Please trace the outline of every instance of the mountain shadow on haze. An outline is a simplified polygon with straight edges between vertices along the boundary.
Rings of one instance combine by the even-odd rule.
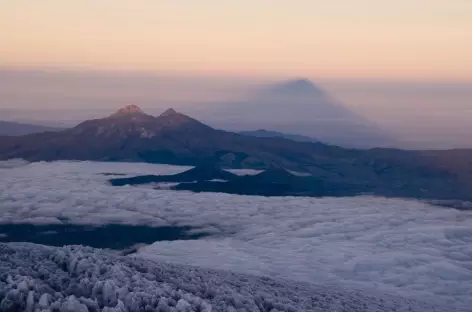
[[[357,114],[335,99],[326,91],[306,79],[301,78],[263,86],[244,100],[236,103],[223,103],[212,109],[221,117],[219,121],[213,123],[222,128],[241,129],[254,128],[258,129],[263,128],[281,132],[290,133],[311,137],[326,143],[347,147],[355,147],[364,148],[393,146],[396,141],[394,137],[370,121]]]

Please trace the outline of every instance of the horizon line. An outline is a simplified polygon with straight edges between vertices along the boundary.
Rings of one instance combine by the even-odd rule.
[[[84,66],[22,66],[0,65],[0,72],[25,72],[55,74],[77,74],[110,75],[108,74],[123,75],[151,76],[163,78],[183,78],[218,79],[222,78],[240,80],[250,80],[283,81],[299,79],[306,79],[312,81],[337,82],[351,82],[375,84],[409,84],[450,85],[472,85],[472,79],[463,80],[451,79],[404,78],[392,77],[371,77],[361,76],[357,77],[347,76],[315,76],[299,74],[289,74],[285,75],[281,74],[245,74],[226,71],[197,71],[167,70],[117,69],[119,68],[92,68]]]

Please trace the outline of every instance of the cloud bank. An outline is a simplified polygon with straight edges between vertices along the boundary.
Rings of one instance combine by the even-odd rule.
[[[369,197],[341,198],[269,198],[206,193],[198,194],[134,187],[112,187],[105,182],[110,177],[100,173],[141,174],[169,174],[179,172],[187,168],[163,165],[85,162],[55,162],[51,163],[34,163],[18,167],[0,169],[0,222],[58,223],[65,221],[75,223],[95,224],[114,223],[193,226],[214,234],[210,238],[194,241],[159,242],[141,249],[137,256],[185,264],[281,277],[326,285],[346,285],[351,288],[366,289],[399,294],[403,296],[447,303],[452,307],[471,304],[470,291],[472,287],[472,211],[462,211],[432,206],[415,201]]]

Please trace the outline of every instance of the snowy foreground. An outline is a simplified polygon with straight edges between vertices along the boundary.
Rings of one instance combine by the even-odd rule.
[[[112,187],[106,181],[115,174],[130,176],[145,174],[170,174],[180,172],[188,168],[162,165],[122,163],[78,162],[26,163],[18,162],[0,163],[0,223],[7,224],[22,223],[45,224],[126,224],[160,226],[188,226],[211,235],[199,240],[160,241],[140,249],[137,258],[223,270],[230,270],[245,274],[261,275],[358,290],[362,293],[371,294],[375,291],[436,304],[447,304],[449,312],[462,307],[472,307],[472,210],[466,211],[428,205],[419,201],[370,197],[338,198],[312,198],[290,197],[272,198],[209,193],[199,194],[166,190],[155,190],[149,187]]]
[[[444,311],[453,311],[448,308],[388,295],[376,295],[319,286],[284,280],[280,280],[191,267],[182,265],[174,265],[120,256],[102,250],[79,246],[57,247],[50,247],[25,243],[0,244],[0,311],[62,311],[66,312],[109,311],[177,311],[182,312],[199,311],[203,312],[216,311],[346,311],[419,311],[423,312]]]

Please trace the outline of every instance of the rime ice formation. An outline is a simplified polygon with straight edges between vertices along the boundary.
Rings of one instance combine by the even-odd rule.
[[[185,266],[168,264],[120,256],[104,251],[81,246],[53,247],[23,243],[0,244],[0,311],[18,311],[117,312],[153,311],[172,312],[252,311],[256,312],[299,311],[344,311],[348,312],[373,311],[422,312],[447,311],[447,308],[424,302],[419,302],[388,295],[377,295],[313,285],[284,280],[279,280]]]

